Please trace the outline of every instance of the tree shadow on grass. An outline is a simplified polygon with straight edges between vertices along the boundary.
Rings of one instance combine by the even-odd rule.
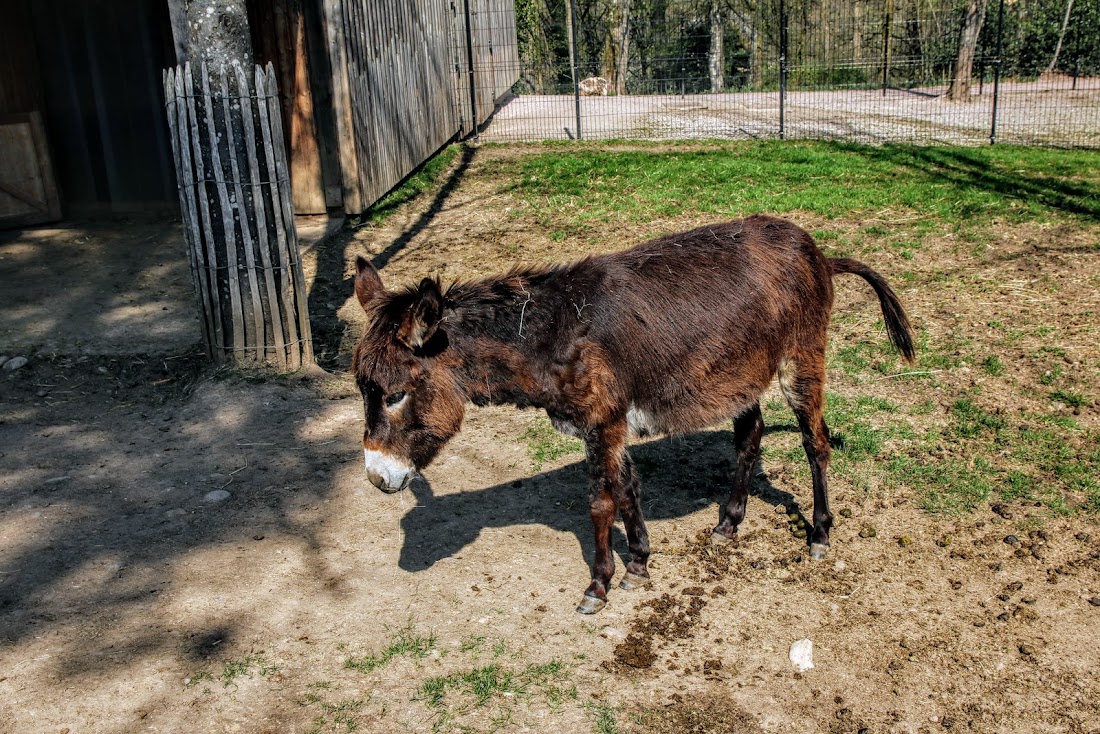
[[[942,181],[956,187],[971,187],[1021,201],[1026,205],[1034,203],[1094,222],[1100,222],[1100,185],[1090,180],[1071,180],[1063,175],[1045,175],[1023,167],[1016,168],[1008,158],[997,159],[986,154],[983,149],[956,147],[927,147],[908,145],[884,145],[880,146],[844,146],[864,156],[918,172],[928,179]]]

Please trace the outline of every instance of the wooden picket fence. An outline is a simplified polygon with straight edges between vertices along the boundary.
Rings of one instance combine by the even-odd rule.
[[[203,319],[204,344],[213,361],[245,366],[264,364],[291,371],[313,362],[306,290],[295,225],[275,72],[270,64],[249,75],[239,64],[211,73],[205,63],[197,70],[189,64],[164,72],[165,95],[183,219],[193,277]]]

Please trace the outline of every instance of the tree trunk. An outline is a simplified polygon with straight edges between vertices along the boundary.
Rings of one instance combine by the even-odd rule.
[[[862,27],[863,17],[863,8],[861,0],[855,0],[853,7],[853,26],[852,49],[852,56],[853,62],[857,65],[861,63],[863,51],[863,31]]]
[[[1064,40],[1073,6],[1074,0],[1068,0],[1059,37],[1057,43],[1051,62],[1045,70],[1043,74],[1049,74],[1053,72],[1056,66]]]
[[[710,9],[710,45],[708,61],[712,93],[719,93],[723,91],[725,85],[724,78],[725,60],[724,55],[724,20],[719,0],[711,0]]]
[[[178,63],[192,61],[196,66],[205,61],[211,69],[229,68],[235,60],[248,70],[252,67],[253,57],[246,0],[169,0],[169,11],[172,22]]]
[[[970,96],[972,69],[977,46],[986,10],[987,0],[969,0],[960,35],[959,48],[954,69],[954,75],[946,97],[953,101],[967,101]]]
[[[616,94],[623,95],[627,94],[626,83],[629,63],[630,29],[630,20],[632,8],[632,0],[617,0],[617,6],[618,16],[615,31],[614,48],[615,52],[614,85]]]

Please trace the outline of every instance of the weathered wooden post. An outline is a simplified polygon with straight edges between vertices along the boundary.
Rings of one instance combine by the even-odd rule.
[[[175,20],[186,18],[186,36],[174,22],[179,59],[191,59],[164,74],[166,105],[177,175],[182,214],[207,353],[216,362],[247,366],[264,364],[291,371],[313,362],[307,299],[291,201],[289,176],[274,69],[253,67],[243,0],[180,0],[173,9]]]

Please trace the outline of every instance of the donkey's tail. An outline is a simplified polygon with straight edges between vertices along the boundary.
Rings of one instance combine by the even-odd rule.
[[[847,258],[829,258],[828,263],[833,274],[849,273],[858,275],[870,284],[878,296],[884,317],[886,327],[890,340],[897,350],[911,363],[915,355],[913,342],[912,329],[901,303],[892,289],[883,277],[866,265],[856,260]]]

